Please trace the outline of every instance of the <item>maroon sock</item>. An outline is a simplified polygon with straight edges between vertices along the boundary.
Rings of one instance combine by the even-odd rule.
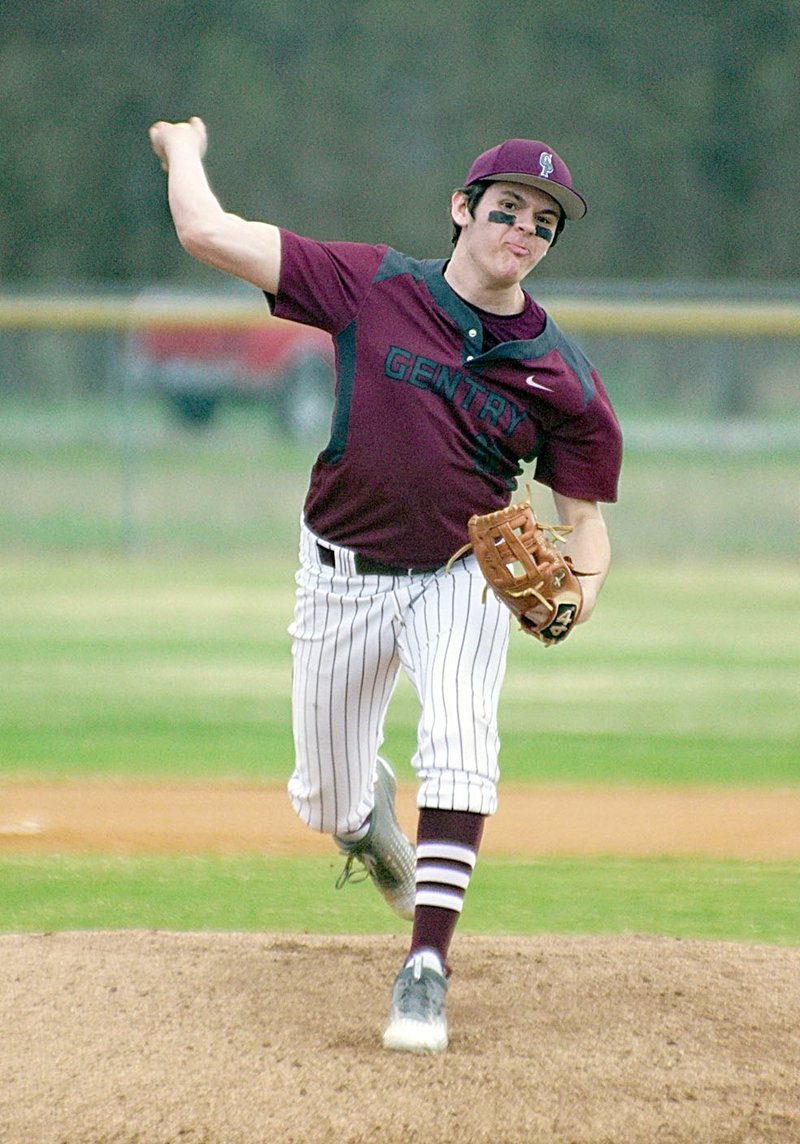
[[[422,809],[419,815],[417,838],[417,883],[414,922],[409,956],[422,949],[435,950],[448,970],[447,958],[451,941],[460,916],[466,890],[476,861],[485,822],[485,816],[469,812]]]

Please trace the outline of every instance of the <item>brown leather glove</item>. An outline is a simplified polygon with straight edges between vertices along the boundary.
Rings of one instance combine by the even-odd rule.
[[[583,600],[582,591],[570,558],[561,554],[555,546],[570,530],[568,526],[540,524],[536,519],[529,500],[486,515],[473,515],[468,522],[470,542],[489,587],[518,619],[523,630],[549,646],[561,641],[568,635],[579,616]]]

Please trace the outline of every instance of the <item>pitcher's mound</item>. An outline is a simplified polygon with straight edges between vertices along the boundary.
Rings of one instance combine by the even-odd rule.
[[[390,1053],[379,1047],[392,981],[406,948],[399,937],[343,937],[115,932],[0,936],[3,987],[0,991],[0,1139],[5,1144],[560,1144],[797,1144],[800,1138],[800,950],[649,938],[456,937],[449,1000],[450,1050],[437,1058]]]

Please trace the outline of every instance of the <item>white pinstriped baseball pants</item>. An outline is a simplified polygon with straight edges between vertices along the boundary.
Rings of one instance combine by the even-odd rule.
[[[293,728],[297,763],[287,789],[298,816],[313,829],[332,834],[358,830],[373,807],[374,763],[382,743],[386,711],[402,667],[421,702],[416,752],[412,761],[418,780],[418,807],[492,814],[496,810],[499,743],[497,713],[509,636],[509,614],[490,591],[482,602],[485,582],[473,555],[456,562],[450,570],[402,577],[356,574],[352,551],[322,541],[334,554],[335,568],[321,563],[315,535],[302,523],[293,635]]]

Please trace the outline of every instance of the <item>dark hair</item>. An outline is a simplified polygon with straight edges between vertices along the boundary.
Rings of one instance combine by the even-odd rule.
[[[494,180],[480,180],[465,188],[461,188],[462,193],[466,196],[466,203],[469,213],[474,217],[476,208],[484,194]],[[565,226],[565,217],[563,209],[561,209],[551,246],[555,245],[559,235]],[[452,245],[456,246],[462,227],[453,221],[452,238]]]

